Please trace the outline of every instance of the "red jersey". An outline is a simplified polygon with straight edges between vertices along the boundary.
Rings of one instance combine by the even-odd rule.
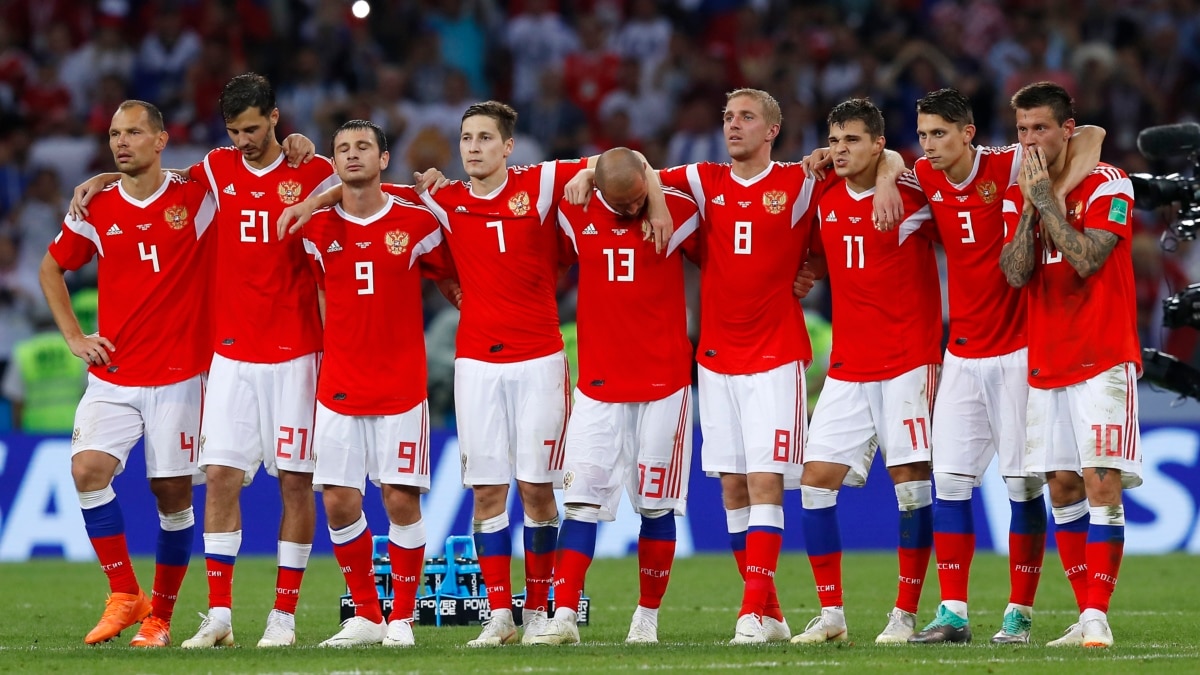
[[[620,217],[596,191],[587,211],[564,200],[559,205],[559,224],[571,241],[579,259],[578,303],[579,389],[590,398],[610,403],[643,402],[662,399],[691,383],[692,346],[687,335],[687,321],[681,246],[685,241],[694,242],[699,220],[695,200],[669,187],[664,192],[675,229],[664,255],[656,253],[654,242],[643,240],[640,218]]]
[[[818,198],[831,180],[818,182],[806,175],[800,164],[772,162],[760,175],[744,180],[734,175],[730,164],[704,163],[681,166],[660,172],[663,184],[693,195],[701,216],[701,326],[697,362],[713,372],[732,375],[762,373],[794,361],[811,362],[812,352],[801,306],[792,289],[797,273],[805,261],[816,230],[812,226],[812,213]]]
[[[300,237],[286,236],[280,241],[274,225],[284,209],[339,182],[328,159],[319,156],[297,168],[290,168],[282,154],[269,166],[259,170],[250,166],[235,147],[212,149],[203,160],[190,168],[190,177],[206,185],[218,202],[216,223],[217,259],[214,292],[215,351],[225,357],[242,362],[279,363],[321,350],[322,332],[316,297],[316,287]]]
[[[407,411],[426,398],[427,372],[423,326],[421,274],[417,259],[433,251],[444,240],[438,223],[425,207],[390,195],[381,211],[362,219],[345,213],[340,206],[316,211],[304,230],[303,244],[326,298],[325,344],[316,397],[328,409],[344,415],[392,415]]]
[[[556,299],[560,236],[551,217],[565,186],[587,164],[578,160],[560,160],[524,167],[509,167],[505,183],[487,195],[475,195],[469,182],[454,181],[433,195],[422,193],[420,197],[441,222],[463,293],[460,322],[457,333],[457,357],[496,363],[518,362],[550,355],[563,349]]]
[[[206,235],[215,213],[215,203],[203,185],[165,171],[163,185],[149,198],[139,201],[128,195],[119,181],[109,185],[91,201],[88,220],[67,219],[48,252],[63,269],[76,270],[98,255],[99,334],[114,343],[109,365],[92,365],[88,372],[103,380],[120,386],[160,386],[180,382],[207,370],[212,357],[211,279],[213,260],[213,237]]]
[[[1027,343],[1025,293],[1009,285],[998,263],[1004,240],[1003,196],[1006,188],[1016,182],[1022,154],[1020,144],[999,148],[977,147],[972,171],[961,184],[952,183],[944,172],[935,170],[924,157],[915,161],[914,171],[926,197],[947,258],[949,309],[949,352],[962,358],[980,358],[1004,355],[1025,347]]]
[[[820,241],[827,261],[832,302],[832,349],[827,377],[852,382],[869,382],[887,380],[923,365],[940,363],[942,333],[941,296],[928,207],[914,176],[904,174],[897,182],[904,205],[903,218],[899,226],[888,232],[877,231],[872,221],[874,188],[860,193],[852,192],[844,180],[825,193],[818,206]]]
[[[1078,187],[1067,195],[1067,221],[1075,230],[1096,229],[1111,232],[1118,236],[1118,242],[1098,271],[1086,279],[1081,277],[1040,231],[1035,239],[1035,265],[1028,283],[1029,367],[1029,385],[1042,389],[1063,387],[1082,382],[1118,364],[1132,362],[1142,367],[1136,320],[1136,296],[1131,253],[1133,197],[1132,185],[1125,172],[1105,163],[1101,163]],[[1010,241],[1025,202],[1018,186],[1012,185],[1005,194],[1004,211]]]

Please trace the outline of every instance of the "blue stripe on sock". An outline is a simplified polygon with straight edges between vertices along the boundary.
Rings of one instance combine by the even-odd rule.
[[[746,538],[747,532],[745,531],[730,533],[730,540],[731,550],[735,552],[745,551],[746,547]]]
[[[525,526],[523,536],[525,552],[538,554],[553,553],[556,548],[558,536],[558,528],[551,526],[533,527]]]
[[[180,530],[171,531],[160,529],[157,543],[156,562],[160,564],[176,566],[188,566],[190,559],[195,528],[194,525]]]
[[[1075,520],[1064,523],[1056,523],[1056,529],[1066,532],[1087,532],[1089,529],[1089,513],[1085,513]]]
[[[512,556],[512,541],[508,527],[498,532],[484,533],[473,533],[477,554],[480,558],[487,556]]]
[[[1125,539],[1125,525],[1107,525],[1091,524],[1088,530],[1087,543],[1123,543]]]
[[[1010,525],[1010,533],[1026,535],[1042,535],[1046,533],[1047,525],[1047,516],[1044,496],[1040,496],[1035,499],[1023,502],[1010,501],[1011,514]]]
[[[215,554],[205,554],[205,558],[217,561],[229,565],[235,565],[236,556],[232,556]]]
[[[802,509],[801,519],[808,555],[813,556],[825,555],[842,552],[842,544],[837,516],[837,505],[821,509]]]
[[[918,549],[931,547],[933,539],[933,509],[931,504],[914,510],[900,512],[899,530],[900,536],[899,546],[903,548]]]
[[[969,535],[974,533],[973,509],[971,500],[949,500],[935,499],[933,513],[933,525],[934,531],[940,533]]]
[[[99,538],[124,534],[125,528],[122,511],[117,501],[113,499],[104,505],[89,509],[81,509],[87,534],[91,538]]]
[[[563,550],[569,550],[577,552],[590,558],[594,557],[598,524],[571,519],[565,519],[562,525],[557,545]]]
[[[783,530],[782,528],[763,525],[755,525],[748,528],[748,533],[764,533],[782,536]]]
[[[646,539],[664,541],[675,541],[677,537],[675,517],[673,512],[655,518],[651,518],[645,515],[641,515],[641,526],[639,536]]]

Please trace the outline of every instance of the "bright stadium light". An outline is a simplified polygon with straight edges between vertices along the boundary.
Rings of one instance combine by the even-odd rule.
[[[365,0],[356,0],[351,7],[353,16],[359,19],[364,19],[369,15],[371,8],[370,3]]]

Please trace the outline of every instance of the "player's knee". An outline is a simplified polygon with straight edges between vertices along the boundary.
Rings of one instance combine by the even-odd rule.
[[[186,510],[192,506],[192,485],[190,476],[182,476],[178,477],[158,478],[151,479],[150,484],[151,492],[155,496],[159,512],[171,514]]]
[[[72,479],[78,492],[91,492],[104,489],[111,484],[116,466],[116,460],[110,456],[97,451],[84,451],[73,456],[71,466]]]
[[[322,494],[323,505],[330,525],[335,528],[344,527],[348,524],[355,522],[360,516],[362,512],[362,503],[361,494],[355,488],[344,488],[332,486],[326,486]]]
[[[1045,482],[1041,476],[1019,476],[1015,477],[1006,477],[1005,481],[1010,501],[1015,502],[1027,502],[1040,498],[1043,494]]]
[[[312,474],[295,472],[279,471],[279,481],[282,500],[285,504],[302,506],[315,503],[313,492]]]
[[[938,499],[945,501],[966,501],[971,499],[973,487],[975,486],[975,478],[967,475],[941,472],[934,472],[934,481]]]
[[[1047,474],[1046,484],[1049,490],[1052,506],[1066,506],[1082,501],[1086,498],[1086,492],[1082,476],[1070,471],[1057,471]]]
[[[480,520],[490,518],[505,512],[508,494],[508,485],[488,485],[486,486],[475,486],[473,490],[474,514],[475,519]]]
[[[240,492],[246,474],[243,470],[221,465],[209,465],[205,467],[206,489],[207,494],[217,496],[221,499],[227,499],[231,495],[235,495]]]

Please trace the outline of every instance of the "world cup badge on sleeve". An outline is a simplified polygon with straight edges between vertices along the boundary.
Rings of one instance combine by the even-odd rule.
[[[763,207],[771,214],[776,215],[782,213],[786,206],[787,202],[787,194],[782,191],[774,190],[772,191],[767,191],[763,193]]]
[[[299,182],[292,180],[281,181],[278,185],[278,194],[280,199],[284,204],[289,205],[294,204],[300,200],[302,187]]]
[[[530,199],[527,191],[521,191],[509,200],[508,205],[514,216],[522,216],[529,212],[530,208]]]
[[[991,204],[998,196],[998,191],[996,183],[993,181],[983,181],[976,186],[977,193],[985,204]]]
[[[188,212],[185,206],[173,206],[164,210],[164,217],[168,225],[175,230],[180,230],[186,225],[188,217]]]
[[[386,233],[385,240],[385,244],[389,252],[394,255],[402,255],[406,250],[410,240],[409,233],[398,230],[394,230]]]

